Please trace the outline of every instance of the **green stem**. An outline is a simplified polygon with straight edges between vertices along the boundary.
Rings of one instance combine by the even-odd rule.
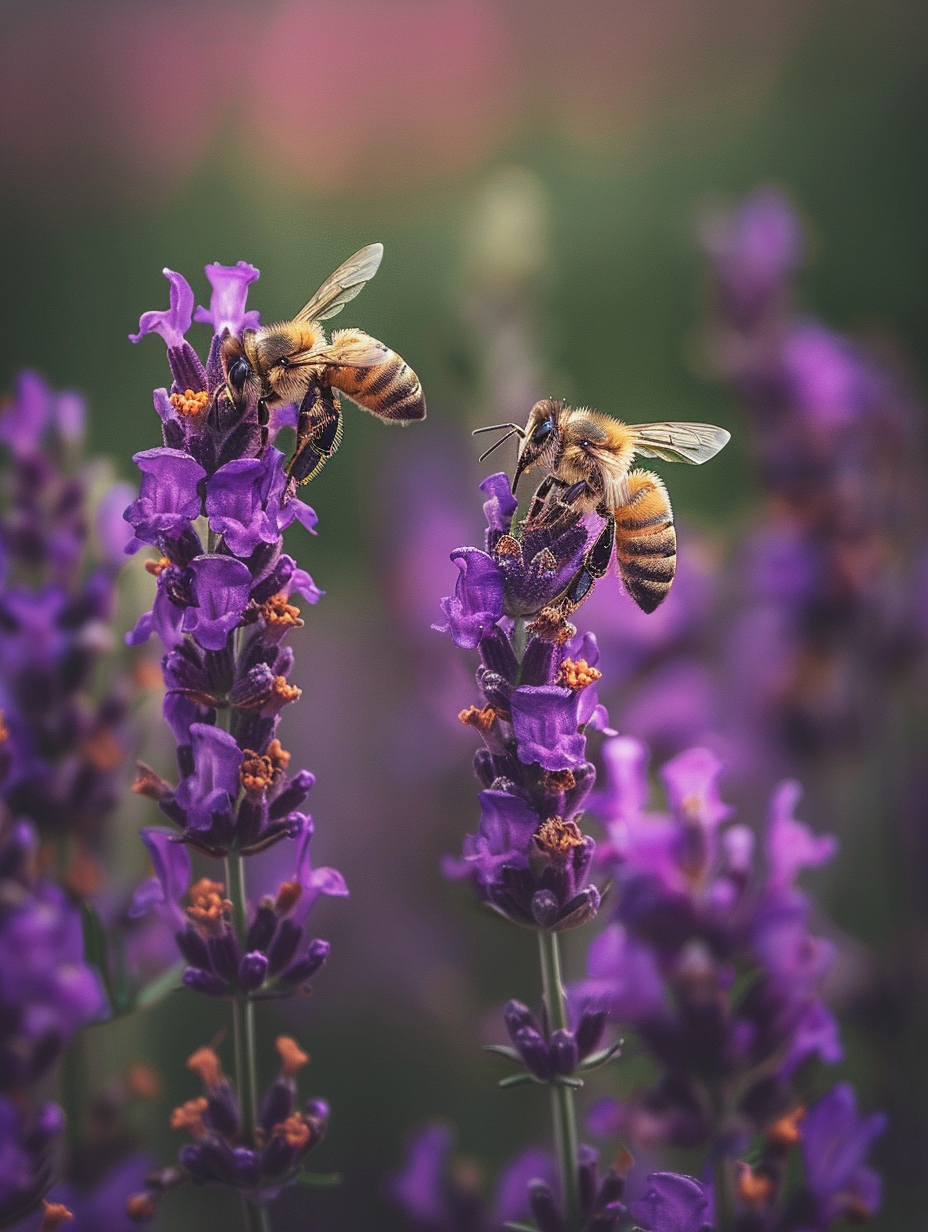
[[[72,1039],[64,1055],[61,1073],[61,1097],[66,1117],[66,1135],[71,1161],[75,1159],[80,1149],[82,1137],[82,1122],[86,1089],[85,1079],[87,1072],[86,1044],[83,1031],[78,1031]]]
[[[713,1198],[715,1214],[715,1232],[730,1232],[732,1225],[733,1210],[730,1160],[726,1156],[717,1146],[713,1154],[712,1168],[713,1174]]]
[[[271,1232],[269,1215],[266,1208],[253,1205],[243,1194],[241,1198],[243,1216],[245,1224],[246,1232]]]
[[[247,1142],[253,1145],[258,1107],[255,1022],[254,1005],[245,994],[238,992],[233,996],[233,1028],[235,1059],[236,1086],[242,1109],[244,1135]],[[247,916],[244,860],[241,855],[233,854],[226,857],[225,862],[228,894],[233,906],[233,923],[239,942],[243,944],[247,929]]]
[[[513,650],[520,664],[524,656],[527,643],[527,626],[524,617],[515,617],[514,621],[512,637]]]
[[[711,1092],[712,1114],[715,1127],[712,1155],[713,1196],[716,1232],[731,1232],[734,1216],[734,1178],[731,1161],[724,1148],[725,1136],[723,1132],[725,1123],[727,1102],[725,1092],[719,1088]]]
[[[581,1225],[578,1166],[578,1132],[573,1088],[559,1084],[551,1086],[555,1149],[567,1232],[579,1232]],[[550,1030],[567,1029],[566,1001],[560,971],[559,938],[557,933],[538,930],[544,1000],[547,1010]]]

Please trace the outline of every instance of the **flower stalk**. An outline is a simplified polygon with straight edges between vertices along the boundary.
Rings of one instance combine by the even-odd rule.
[[[579,1141],[578,1137],[574,1087],[565,1083],[552,1083],[551,1088],[551,1102],[556,1156],[566,1227],[569,1232],[579,1232],[581,1225],[578,1159]],[[543,996],[551,1031],[568,1030],[568,1023],[565,993],[561,977],[559,938],[558,933],[539,930],[538,934]]]
[[[312,532],[316,514],[296,496],[296,484],[273,440],[285,417],[269,424],[254,390],[234,401],[220,354],[225,342],[255,324],[256,312],[244,310],[246,291],[258,272],[241,262],[237,267],[208,266],[213,292],[209,311],[200,308],[196,318],[213,324],[215,332],[205,364],[185,339],[193,318],[193,293],[182,276],[169,272],[171,308],[143,316],[137,337],[158,332],[167,343],[173,386],[154,392],[165,444],[135,456],[142,473],[141,492],[124,514],[134,533],[127,550],[156,549],[145,569],[158,580],[154,603],[126,640],[137,645],[155,633],[164,645],[165,717],[176,739],[179,781],[174,785],[142,765],[134,789],[155,801],[180,833],[150,826],[141,832],[156,874],[136,894],[135,913],[156,910],[170,922],[186,966],[182,983],[194,993],[229,1000],[233,1015],[234,1087],[223,1074],[221,1059],[211,1047],[196,1048],[187,1061],[205,1091],[174,1110],[170,1124],[194,1139],[179,1151],[179,1167],[151,1175],[131,1201],[134,1219],[150,1219],[164,1194],[184,1180],[238,1191],[248,1232],[267,1232],[267,1205],[304,1173],[304,1159],[325,1135],[329,1112],[324,1100],[299,1101],[296,1075],[310,1060],[294,1039],[279,1037],[280,1074],[260,1097],[257,1078],[256,1001],[291,996],[306,986],[328,957],[328,943],[307,933],[307,918],[318,896],[348,894],[337,869],[313,869],[308,856],[314,823],[300,808],[315,780],[307,770],[290,771],[291,756],[276,736],[280,713],[302,693],[289,679],[295,657],[286,636],[303,624],[296,598],[315,604],[322,592],[283,550],[282,532],[296,520]],[[244,864],[248,857],[278,843],[293,845],[293,872],[275,890],[249,905]],[[191,885],[190,848],[224,865],[224,883],[205,876]]]

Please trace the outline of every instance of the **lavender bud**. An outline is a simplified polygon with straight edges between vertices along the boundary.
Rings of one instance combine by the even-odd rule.
[[[551,1060],[546,1042],[538,1031],[530,1027],[522,1027],[513,1034],[513,1042],[527,1068],[537,1077],[543,1081],[549,1080],[551,1076]]]
[[[271,902],[262,901],[257,910],[251,925],[246,936],[245,947],[247,951],[266,950],[272,939],[277,927],[278,917]]]
[[[187,967],[183,973],[182,980],[184,986],[192,990],[208,996],[222,997],[228,995],[230,991],[230,987],[228,983],[212,972],[194,967]]]
[[[278,978],[280,982],[296,987],[304,983],[314,975],[326,962],[330,949],[330,943],[321,939],[314,939],[309,945],[303,955],[283,971]]]
[[[606,1019],[605,1011],[587,1011],[583,1012],[575,1034],[578,1055],[580,1060],[584,1059],[598,1048],[602,1039],[605,1027]]]
[[[188,924],[186,929],[175,934],[175,941],[182,955],[191,966],[207,970],[211,965],[206,941],[192,924]]]
[[[572,1032],[564,1029],[559,1029],[552,1033],[549,1043],[549,1052],[552,1069],[555,1073],[566,1076],[572,1074],[578,1064],[578,1051],[576,1041]]]
[[[539,1028],[537,1020],[527,1005],[515,1000],[510,1000],[504,1008],[503,1013],[504,1022],[510,1037],[514,1040],[516,1034],[522,1027],[529,1027],[537,1032]]]
[[[303,930],[300,925],[289,919],[283,919],[279,927],[268,952],[269,965],[268,972],[272,976],[278,974],[292,960],[303,934]]]
[[[203,1121],[225,1137],[235,1138],[241,1130],[241,1117],[237,1100],[228,1082],[222,1080],[207,1091],[208,1106]]]
[[[244,955],[239,963],[238,974],[239,983],[247,991],[253,991],[259,988],[264,982],[268,967],[268,961],[267,956],[259,951],[253,951]]]
[[[549,890],[541,889],[534,894],[531,901],[531,910],[534,918],[539,927],[546,929],[550,928],[556,923],[559,913],[559,905],[555,894]]]
[[[531,1180],[528,1187],[530,1209],[541,1232],[566,1232],[566,1226],[562,1215],[556,1204],[551,1188],[544,1182],[540,1180]]]
[[[270,1134],[274,1126],[291,1115],[293,1110],[295,1094],[295,1083],[291,1078],[278,1077],[268,1089],[262,1102],[259,1120],[266,1134]]]

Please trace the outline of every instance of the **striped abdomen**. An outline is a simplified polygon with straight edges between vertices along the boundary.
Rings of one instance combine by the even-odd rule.
[[[341,391],[363,408],[385,420],[404,423],[426,418],[426,407],[421,385],[415,373],[396,352],[388,350],[386,361],[375,366],[363,368],[341,367],[327,369],[327,382]]]
[[[627,477],[625,485],[627,496],[626,503],[615,509],[616,538],[615,549],[619,573],[627,591],[639,607],[647,613],[653,612],[666,596],[674,578],[676,559],[676,538],[671,507],[664,484],[656,474],[642,470],[633,470]]]

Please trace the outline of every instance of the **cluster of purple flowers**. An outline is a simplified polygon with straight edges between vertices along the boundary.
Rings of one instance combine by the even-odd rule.
[[[481,661],[476,677],[481,701],[459,714],[462,722],[477,729],[484,743],[473,763],[481,785],[479,830],[465,838],[461,857],[445,859],[446,875],[470,881],[479,899],[510,922],[536,930],[540,940],[544,997],[540,1016],[519,1001],[508,1002],[503,1015],[511,1043],[491,1049],[516,1068],[502,1086],[534,1082],[551,1088],[558,1156],[556,1170],[544,1153],[528,1152],[503,1177],[493,1210],[444,1176],[449,1140],[440,1129],[427,1129],[414,1141],[405,1170],[392,1182],[391,1194],[422,1229],[494,1228],[530,1212],[541,1232],[608,1232],[633,1217],[646,1228],[677,1227],[657,1210],[669,1201],[677,1212],[679,1186],[690,1187],[693,1219],[709,1202],[699,1182],[669,1174],[651,1176],[646,1196],[627,1205],[625,1170],[617,1165],[599,1174],[597,1151],[577,1142],[572,1092],[584,1083],[579,1075],[608,1062],[618,1047],[600,1048],[607,1018],[604,1005],[566,999],[560,976],[557,933],[588,924],[600,910],[601,892],[592,879],[596,843],[579,825],[596,778],[585,748],[588,729],[610,729],[596,693],[598,650],[593,636],[579,633],[566,617],[562,597],[602,524],[555,501],[518,525],[512,524],[517,505],[505,473],[485,480],[486,549],[460,548],[451,555],[460,570],[454,595],[441,601],[445,620],[435,626],[462,648],[478,648]],[[695,1232],[703,1225],[685,1216],[680,1232]]]
[[[205,365],[185,338],[195,316],[193,294],[184,277],[166,270],[172,292],[168,311],[145,313],[134,341],[151,332],[164,337],[173,384],[156,391],[153,399],[162,423],[164,445],[135,455],[142,475],[140,494],[124,512],[134,534],[126,550],[156,549],[146,568],[157,578],[154,603],[127,639],[136,645],[156,633],[164,646],[165,718],[177,741],[178,782],[173,785],[142,764],[134,790],[155,800],[176,829],[147,828],[142,834],[156,874],[136,892],[133,914],[156,910],[172,927],[186,968],[182,982],[197,993],[232,1000],[236,1024],[236,1095],[221,1074],[215,1053],[198,1051],[206,1089],[201,1116],[188,1120],[197,1142],[181,1151],[179,1168],[153,1174],[131,1204],[134,1219],[150,1218],[160,1197],[183,1179],[237,1189],[253,1208],[263,1207],[300,1172],[303,1157],[323,1136],[328,1109],[319,1100],[294,1113],[294,1070],[287,1067],[259,1107],[254,1082],[253,1004],[261,998],[286,996],[302,988],[328,957],[328,943],[306,935],[306,919],[319,894],[344,895],[347,887],[337,870],[310,868],[311,818],[300,809],[314,781],[308,770],[290,771],[290,756],[276,736],[281,711],[301,696],[289,679],[294,655],[284,638],[303,623],[293,598],[315,603],[322,592],[283,550],[282,533],[296,519],[311,531],[317,518],[297,496],[273,437],[286,416],[265,424],[255,396],[242,407],[229,400],[219,355],[222,339],[257,324],[257,313],[244,309],[248,288],[259,272],[242,262],[233,267],[207,266],[213,292],[209,309],[197,308],[196,319],[213,325],[214,335]],[[295,874],[271,894],[248,906],[242,859],[286,839],[296,844]],[[226,880],[191,879],[190,850],[226,861]]]
[[[786,749],[792,758],[854,747],[874,729],[887,674],[907,670],[924,641],[913,560],[924,533],[921,413],[901,372],[883,357],[795,309],[790,282],[805,253],[802,227],[790,203],[776,191],[760,190],[730,213],[709,218],[704,230],[716,301],[709,342],[715,363],[747,411],[758,472],[769,502],[763,524],[745,541],[737,567],[743,582],[739,618],[730,634],[739,666],[754,659],[762,641],[769,666],[743,718],[759,728],[759,738]]]
[[[435,626],[464,648],[478,647],[482,661],[476,677],[483,705],[473,705],[458,717],[479,732],[484,744],[475,757],[475,771],[483,787],[479,797],[481,815],[477,834],[466,838],[461,859],[447,859],[446,874],[472,880],[480,898],[513,922],[554,932],[580,926],[597,914],[601,895],[589,878],[595,843],[578,829],[577,819],[595,779],[594,767],[586,758],[584,731],[590,725],[602,727],[607,719],[596,695],[598,653],[594,637],[578,633],[551,605],[567,585],[596,530],[567,507],[526,526],[520,539],[511,534],[516,503],[505,474],[496,474],[480,485],[489,498],[483,507],[488,521],[486,551],[466,547],[451,554],[460,571],[454,596],[441,601],[446,620]],[[516,620],[526,632],[523,653],[514,642]]]
[[[83,461],[84,406],[77,394],[52,392],[37,374],[25,372],[0,416],[0,442],[5,450],[0,475],[0,710],[0,1066],[3,1112],[0,1133],[0,1222],[28,1212],[53,1185],[53,1207],[72,1212],[75,1232],[103,1232],[123,1224],[127,1187],[149,1163],[137,1153],[109,1093],[99,1096],[108,1106],[105,1129],[93,1113],[93,1147],[86,1141],[87,1110],[68,1104],[68,1151],[58,1142],[66,1116],[54,1103],[29,1112],[27,1088],[48,1079],[80,1028],[129,1006],[138,965],[133,936],[122,934],[120,896],[107,890],[104,871],[113,807],[118,801],[127,746],[123,723],[130,692],[117,671],[109,671],[106,691],[96,688],[101,658],[114,644],[109,626],[116,604],[116,579],[129,533],[120,514],[132,490],[111,480],[104,466]],[[121,986],[113,988],[102,913],[120,946]],[[88,923],[97,940],[92,955],[87,942]],[[70,1055],[64,1064],[73,1070],[81,1061]],[[54,1227],[54,1214],[47,1214],[42,1226]]]
[[[102,654],[113,646],[109,624],[115,609],[115,582],[127,537],[120,516],[129,485],[112,485],[98,504],[94,520],[90,508],[90,487],[107,478],[92,466],[80,464],[85,408],[77,394],[52,392],[38,375],[27,371],[19,377],[15,396],[0,415],[0,443],[5,447],[7,462],[2,471],[3,507],[0,518],[0,705],[9,736],[5,755],[9,760],[2,794],[13,813],[30,817],[44,839],[71,845],[66,858],[74,863],[73,889],[80,893],[80,859],[99,845],[104,824],[118,797],[118,774],[127,752],[120,725],[129,699],[119,680],[102,698],[92,696],[92,676]]]
[[[487,545],[453,552],[459,573],[454,595],[441,601],[445,620],[436,626],[463,648],[478,648],[480,701],[458,716],[483,737],[474,765],[481,787],[478,833],[466,836],[461,857],[445,859],[446,875],[469,880],[480,900],[509,921],[537,930],[541,944],[544,997],[540,1015],[514,1000],[502,1012],[510,1044],[491,1048],[517,1069],[499,1085],[542,1084],[551,1088],[558,1166],[531,1153],[500,1181],[502,1198],[490,1209],[446,1167],[450,1138],[435,1126],[420,1133],[390,1191],[418,1229],[489,1229],[530,1214],[540,1232],[607,1231],[625,1222],[662,1232],[773,1232],[824,1230],[838,1217],[867,1217],[879,1204],[879,1178],[864,1164],[870,1145],[884,1127],[883,1115],[860,1116],[849,1086],[841,1084],[813,1103],[805,1099],[811,1060],[838,1061],[842,1055],[836,1022],[821,997],[834,947],[809,931],[810,902],[795,883],[801,869],[828,861],[837,847],[834,838],[816,835],[793,815],[800,789],[789,781],[775,792],[760,862],[753,830],[735,822],[718,789],[722,763],[709,749],[687,749],[664,768],[667,812],[649,811],[645,747],[620,736],[603,745],[608,785],[596,794],[585,738],[591,727],[611,731],[596,695],[598,650],[592,635],[579,635],[565,617],[563,593],[599,526],[554,503],[514,527],[515,502],[504,474],[484,481]],[[589,1117],[592,1133],[625,1138],[635,1154],[652,1160],[660,1148],[701,1150],[706,1166],[700,1180],[665,1171],[647,1174],[626,1152],[600,1177],[595,1150],[578,1143],[570,1100],[588,1072],[618,1055],[618,1045],[603,1047],[608,1018],[621,1027],[658,1067],[658,1080],[623,1100],[600,1100]],[[591,945],[588,978],[562,994],[556,933],[591,921],[608,884],[612,919]],[[607,836],[599,848],[581,826],[585,806],[599,814]]]
[[[97,974],[84,963],[80,914],[58,885],[36,876],[37,834],[27,821],[14,822],[5,814],[0,835],[0,1135],[0,1222],[5,1226],[34,1207],[56,1178],[57,1167],[56,1150],[64,1123],[64,1113],[55,1103],[45,1103],[36,1110],[27,1110],[26,1090],[44,1078],[56,1063],[77,1029],[104,1013],[106,1002]]]
[[[761,1227],[824,1229],[836,1216],[869,1216],[879,1203],[879,1181],[862,1161],[886,1122],[880,1114],[859,1117],[849,1087],[838,1086],[806,1110],[799,1080],[813,1057],[833,1064],[843,1057],[836,1023],[822,999],[822,986],[833,958],[833,945],[809,932],[810,902],[794,883],[802,869],[829,861],[837,848],[833,837],[815,834],[793,815],[799,792],[796,782],[784,782],[773,795],[760,864],[754,830],[733,820],[718,791],[721,763],[707,749],[686,750],[662,769],[669,809],[649,812],[645,749],[638,741],[617,737],[603,747],[609,785],[593,802],[608,835],[597,856],[614,881],[617,900],[612,921],[589,948],[588,979],[572,991],[580,1001],[600,1005],[645,1048],[660,1068],[660,1080],[619,1103],[607,1099],[595,1107],[591,1122],[601,1132],[621,1135],[635,1151],[652,1151],[658,1146],[707,1147],[716,1162],[744,1155],[761,1143],[753,1168],[740,1164],[730,1182],[740,1218]],[[782,1190],[790,1149],[800,1143],[806,1184],[785,1198]]]

